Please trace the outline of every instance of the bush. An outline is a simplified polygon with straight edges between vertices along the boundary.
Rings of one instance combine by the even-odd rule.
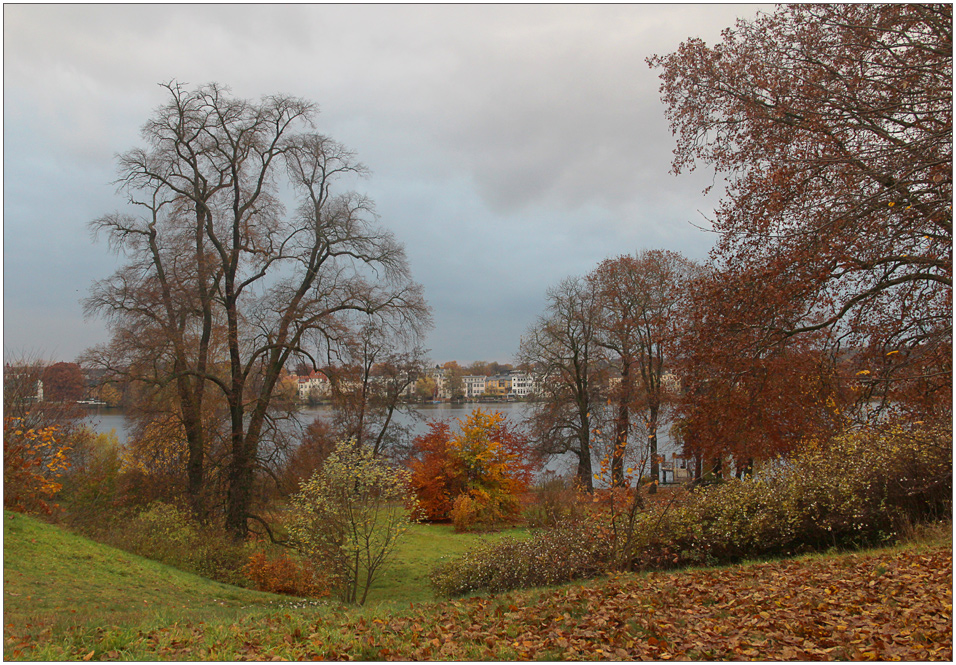
[[[98,434],[83,428],[74,438],[74,445],[71,454],[71,467],[63,477],[60,498],[64,511],[63,517],[69,525],[89,535],[97,534],[104,528],[108,528],[124,507],[120,499],[119,484],[121,473],[121,446],[115,432]]]
[[[608,543],[599,533],[582,522],[564,523],[542,531],[527,540],[507,538],[495,543],[482,546],[454,560],[440,564],[430,573],[430,583],[438,595],[455,596],[477,591],[496,593],[519,588],[559,584],[576,579],[589,578],[601,573],[607,569]]]
[[[281,554],[271,557],[260,551],[252,555],[243,569],[244,576],[252,582],[259,591],[315,598],[327,596],[330,592],[327,583],[318,576],[312,563],[308,561],[297,560]]]
[[[550,474],[534,489],[534,502],[524,511],[524,517],[530,527],[550,527],[566,521],[580,521],[588,515],[580,492],[576,487],[573,479],[567,477]]]
[[[450,515],[456,531],[461,532],[468,531],[482,527],[488,529],[492,529],[504,522],[513,522],[520,511],[520,499],[513,495],[502,495],[494,496],[486,490],[479,488],[474,488],[465,493],[458,495],[454,502]]]
[[[692,500],[671,509],[661,504],[640,515],[634,524],[630,560],[635,569],[694,563],[734,562],[742,559],[840,547],[852,547],[894,540],[900,530],[913,523],[952,518],[952,434],[942,429],[908,429],[896,426],[879,431],[872,430],[849,433],[824,443],[811,442],[788,461],[777,461],[752,480],[732,480],[697,492]]]
[[[241,585],[247,580],[242,572],[248,556],[245,545],[234,543],[222,529],[196,523],[186,511],[174,505],[155,501],[114,532],[108,540],[111,545],[183,570],[225,583]]]
[[[430,582],[440,595],[459,595],[474,591],[498,592],[517,588],[553,584],[621,568],[637,570],[736,562],[740,560],[839,547],[853,547],[895,540],[900,534],[911,533],[922,523],[952,519],[952,432],[944,428],[889,428],[852,432],[825,442],[811,442],[788,460],[779,460],[762,469],[752,480],[732,480],[693,491],[677,489],[667,498],[643,508],[641,497],[628,490],[609,490],[596,496],[587,520],[561,522],[526,541],[507,540],[483,547],[433,569]]]
[[[471,530],[479,520],[480,509],[483,505],[478,502],[473,500],[469,494],[460,494],[455,500],[450,515],[456,531],[461,532]]]
[[[303,484],[299,493],[293,496],[288,528],[293,543],[297,550],[327,574],[343,602],[364,604],[373,579],[392,554],[398,541],[417,518],[417,501],[409,487],[409,471],[392,468],[366,448],[358,445],[352,440],[339,444],[326,460],[320,471]]]

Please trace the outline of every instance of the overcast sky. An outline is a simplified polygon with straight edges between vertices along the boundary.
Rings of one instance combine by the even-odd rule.
[[[643,249],[671,249],[697,259],[705,259],[714,237],[697,229],[716,206],[717,196],[700,194],[711,178],[701,173],[676,177],[669,173],[673,142],[659,97],[657,73],[646,66],[645,57],[674,50],[692,35],[716,43],[722,29],[758,13],[755,5],[126,5],[4,5],[3,357],[28,356],[71,361],[85,348],[109,338],[102,321],[84,321],[80,303],[93,281],[110,275],[118,264],[104,244],[91,242],[87,222],[122,206],[114,184],[117,154],[140,145],[139,127],[165,99],[158,83],[175,79],[193,86],[215,80],[243,98],[283,92],[319,103],[318,130],[354,149],[373,174],[361,187],[374,201],[382,222],[405,244],[415,279],[423,285],[437,325],[427,341],[434,362],[512,361],[521,335],[544,309],[546,289],[568,276],[585,274],[606,258]]]

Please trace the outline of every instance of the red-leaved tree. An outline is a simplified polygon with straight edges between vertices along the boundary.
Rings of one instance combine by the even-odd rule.
[[[853,399],[852,384],[841,370],[840,358],[831,353],[832,336],[824,330],[782,340],[768,336],[761,327],[748,324],[748,319],[770,317],[789,303],[766,299],[762,286],[752,275],[735,274],[733,279],[727,274],[704,274],[693,285],[684,318],[685,326],[680,336],[679,373],[682,391],[676,412],[676,432],[686,455],[696,459],[696,475],[700,477],[704,465],[720,473],[723,460],[734,461],[738,473],[751,467],[754,462],[790,452],[802,439],[835,433],[843,426],[845,406]]]
[[[783,6],[752,21],[738,21],[714,47],[690,38],[671,54],[648,59],[660,71],[662,96],[677,143],[673,165],[675,174],[705,164],[728,178],[728,189],[712,223],[719,237],[714,253],[716,278],[725,281],[724,296],[732,297],[734,288],[747,288],[758,308],[723,313],[724,331],[742,335],[730,346],[747,351],[757,374],[774,345],[788,345],[791,338],[826,331],[832,362],[849,362],[860,381],[859,405],[872,405],[874,398],[919,412],[923,417],[952,413],[952,6],[923,4],[808,4]],[[796,347],[817,347],[819,339]]]
[[[68,402],[75,402],[82,399],[86,390],[85,379],[80,366],[76,363],[58,362],[44,368],[42,375],[44,399],[48,400]]]

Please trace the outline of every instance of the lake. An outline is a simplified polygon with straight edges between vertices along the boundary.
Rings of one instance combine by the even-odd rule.
[[[425,432],[427,428],[427,421],[435,420],[444,421],[452,421],[457,418],[465,418],[476,408],[499,411],[511,420],[517,422],[523,422],[527,408],[526,404],[518,402],[509,403],[481,404],[470,403],[466,404],[435,404],[415,405],[412,409],[414,417],[402,412],[395,413],[394,419],[397,423],[411,427],[412,434],[416,436]],[[125,444],[128,438],[128,425],[123,409],[91,409],[87,421],[96,432],[109,432],[114,429],[120,442]],[[326,406],[301,408],[297,415],[300,422],[305,425],[310,424],[316,417],[331,418],[331,408]]]
[[[525,419],[529,406],[521,401],[483,404],[470,403],[464,404],[451,404],[447,403],[416,405],[412,408],[413,416],[406,413],[395,413],[394,420],[399,424],[408,426],[414,436],[425,433],[428,421],[448,421],[454,426],[454,420],[466,418],[476,408],[502,412],[510,421],[521,424]],[[87,421],[95,431],[104,432],[115,431],[120,442],[125,444],[128,437],[128,426],[124,413],[118,409],[97,409],[88,416]],[[553,457],[546,465],[542,472],[553,472],[560,475],[573,474],[576,468],[577,458],[571,453]],[[304,425],[311,423],[316,417],[331,418],[331,408],[326,406],[302,408],[298,413],[298,420]],[[659,432],[659,454],[669,457],[678,450],[668,435],[669,426],[664,425]],[[597,454],[592,467],[598,469]]]

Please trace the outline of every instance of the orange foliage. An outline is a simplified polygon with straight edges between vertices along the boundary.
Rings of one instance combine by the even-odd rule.
[[[528,438],[512,428],[501,413],[476,410],[467,418],[458,420],[458,432],[453,435],[448,424],[440,422],[429,423],[429,432],[416,438],[414,442],[415,459],[410,464],[413,474],[412,483],[428,520],[454,519],[458,528],[467,528],[473,525],[514,519],[521,511],[520,495],[528,490],[537,461],[531,457]]]
[[[455,498],[464,491],[461,475],[457,468],[456,461],[450,454],[449,445],[451,437],[449,424],[443,422],[428,422],[428,432],[415,438],[413,443],[414,453],[418,458],[411,461],[412,483],[426,517],[430,520],[442,520],[448,518]]]
[[[308,561],[299,561],[283,555],[271,559],[264,552],[257,552],[251,556],[242,571],[246,578],[253,582],[259,591],[315,598],[329,595],[329,587],[317,577],[312,563]]]
[[[49,514],[57,505],[50,503],[62,486],[57,480],[69,466],[68,455],[71,444],[57,438],[58,427],[52,426],[35,429],[24,429],[22,418],[6,417],[4,421],[4,507],[21,512],[39,511]]]

